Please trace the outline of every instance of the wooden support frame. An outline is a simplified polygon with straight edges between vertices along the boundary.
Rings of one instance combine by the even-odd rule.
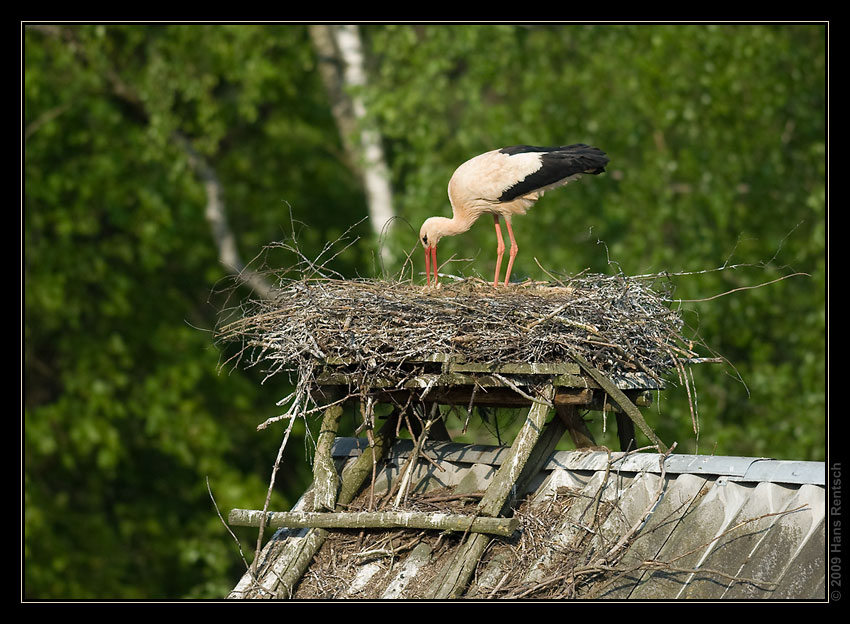
[[[257,568],[257,577],[252,577],[250,572],[246,574],[231,594],[232,597],[251,592],[256,592],[261,596],[267,593],[283,599],[289,598],[315,555],[327,537],[329,531],[324,528],[310,528],[305,533],[286,538],[271,569]],[[373,437],[373,444],[365,448],[359,457],[347,464],[341,475],[339,492],[337,498],[337,507],[344,506],[351,502],[372,474],[374,465],[384,459],[395,437],[398,412],[393,412]],[[265,553],[255,553],[258,558]]]
[[[576,362],[563,364],[511,364],[492,366],[434,358],[439,370],[426,371],[402,384],[383,384],[377,379],[367,391],[370,401],[404,405],[423,400],[428,414],[436,404],[474,405],[504,407],[529,407],[526,419],[481,501],[475,515],[439,519],[429,516],[413,518],[407,513],[339,513],[371,478],[394,440],[400,414],[398,407],[372,437],[371,445],[338,476],[331,452],[343,410],[338,402],[325,410],[317,442],[311,505],[299,512],[269,512],[259,517],[249,510],[232,510],[231,524],[257,526],[263,522],[274,527],[309,527],[305,533],[286,540],[285,556],[277,558],[273,570],[262,570],[262,577],[247,579],[248,584],[268,590],[270,583],[278,597],[289,597],[314,556],[324,542],[330,528],[357,527],[400,527],[462,531],[467,535],[450,562],[433,581],[426,598],[456,598],[461,596],[493,535],[507,536],[516,529],[517,520],[505,517],[525,483],[536,475],[566,431],[577,448],[597,447],[593,436],[578,411],[582,409],[614,409],[621,449],[634,450],[636,424],[662,452],[667,450],[645,423],[637,406],[651,401],[650,391],[660,387],[629,379],[614,381],[576,356]],[[317,378],[327,397],[347,388],[349,381],[343,366],[328,369]],[[442,420],[429,420],[427,437],[436,440],[451,440]],[[550,410],[557,415],[547,422]]]

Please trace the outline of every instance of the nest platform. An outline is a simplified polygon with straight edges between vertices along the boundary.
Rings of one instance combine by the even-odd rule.
[[[221,328],[220,340],[242,343],[237,358],[251,366],[261,366],[267,375],[289,373],[297,389],[292,398],[292,410],[311,413],[340,396],[391,404],[402,410],[414,405],[448,404],[467,407],[525,407],[535,402],[542,386],[551,386],[555,394],[550,406],[571,423],[569,433],[578,448],[596,445],[580,418],[567,414],[569,406],[585,409],[611,409],[630,418],[617,418],[621,447],[634,447],[634,410],[623,408],[624,399],[634,408],[650,405],[653,391],[663,389],[670,374],[698,357],[682,333],[682,321],[659,277],[587,274],[550,282],[527,282],[497,289],[477,278],[441,284],[437,289],[407,282],[332,279],[282,280],[274,299],[250,302],[241,311],[241,318]],[[431,432],[432,436],[446,435],[438,424]]]

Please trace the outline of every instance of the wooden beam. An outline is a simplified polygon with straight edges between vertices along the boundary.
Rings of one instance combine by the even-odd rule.
[[[586,405],[591,403],[594,395],[592,389],[587,389],[575,390],[558,389],[553,401],[553,402],[556,407],[560,405]]]
[[[442,387],[475,386],[490,388],[505,387],[504,383],[499,377],[503,374],[497,371],[490,373],[450,372],[436,373],[426,373],[407,380],[401,387],[412,390],[423,389],[429,386],[433,388]],[[573,388],[585,388],[593,385],[591,381],[580,375],[570,374],[559,374],[552,376],[540,376],[546,378],[551,378],[555,386]],[[345,371],[326,370],[315,377],[317,385],[347,386],[351,380],[351,376]],[[398,389],[398,380],[388,377],[378,377],[370,381],[370,389]]]
[[[615,386],[603,373],[594,367],[581,356],[577,354],[572,354],[572,356],[585,372],[593,378],[609,395],[620,407],[623,411],[641,430],[647,437],[658,449],[660,453],[665,453],[669,450],[661,441],[645,421],[639,410],[620,389]]]
[[[574,444],[577,449],[597,447],[595,439],[574,405],[556,402],[555,405],[557,415],[563,422]]]
[[[515,518],[502,518],[440,513],[412,512],[347,512],[335,513],[313,512],[266,512],[266,527],[276,528],[372,529],[403,528],[492,534],[507,537],[513,534],[519,526],[519,520]],[[261,510],[232,509],[227,522],[232,526],[259,526],[263,515]]]
[[[552,375],[570,374],[575,375],[580,374],[580,367],[572,362],[554,362],[532,363],[522,362],[492,363],[468,362],[453,354],[438,353],[431,356],[405,360],[405,363],[414,366],[425,364],[439,365],[443,372],[462,372],[516,374],[527,375],[531,374]],[[332,356],[325,359],[325,363],[330,366],[349,366],[358,364],[355,360]]]

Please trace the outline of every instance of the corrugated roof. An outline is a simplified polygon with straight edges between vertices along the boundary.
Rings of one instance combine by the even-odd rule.
[[[762,458],[670,455],[662,463],[658,454],[554,451],[526,492],[516,514],[522,525],[513,538],[495,538],[479,562],[465,598],[725,599],[734,598],[823,600],[825,596],[825,466],[822,462],[785,461]],[[294,589],[280,586],[280,567],[311,535],[311,530],[278,530],[264,550],[257,584],[246,574],[230,597],[361,598],[427,598],[463,538],[418,531],[368,530],[364,536],[334,529]],[[431,461],[419,460],[413,492],[426,502],[429,492],[474,493],[485,489],[509,449],[433,441],[424,448]],[[409,440],[397,441],[375,481],[376,494],[391,488],[413,446]],[[341,462],[358,454],[366,442],[342,437],[336,441],[334,454]],[[306,496],[295,508],[304,507]]]

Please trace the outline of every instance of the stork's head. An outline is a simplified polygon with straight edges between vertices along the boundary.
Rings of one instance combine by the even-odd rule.
[[[451,220],[443,217],[432,217],[425,220],[420,229],[419,239],[422,244],[426,249],[435,248],[438,242],[445,234],[445,227],[443,223]]]
[[[429,286],[431,283],[431,266],[433,265],[434,284],[437,284],[437,264],[436,253],[437,243],[444,234],[444,222],[450,220],[443,217],[430,217],[424,222],[420,230],[419,239],[424,248],[425,255],[426,277]]]

